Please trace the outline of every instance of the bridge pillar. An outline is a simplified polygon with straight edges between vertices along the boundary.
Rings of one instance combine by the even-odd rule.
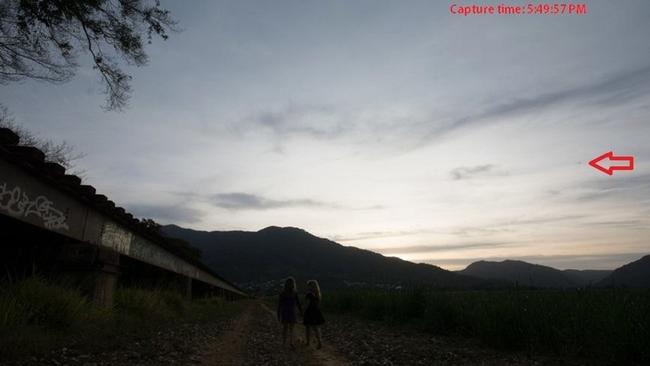
[[[103,306],[109,307],[113,305],[113,301],[119,270],[120,257],[119,253],[113,251],[105,248],[101,248],[83,243],[69,242],[63,246],[59,260],[63,267],[63,273],[75,279],[78,284],[93,301]]]
[[[95,263],[96,269],[94,275],[93,301],[105,307],[110,307],[113,305],[114,293],[116,288],[119,271],[119,253],[113,251],[100,248]]]
[[[188,300],[191,300],[192,298],[192,291],[193,293],[192,284],[192,279],[191,277],[187,277],[186,284],[186,296]]]

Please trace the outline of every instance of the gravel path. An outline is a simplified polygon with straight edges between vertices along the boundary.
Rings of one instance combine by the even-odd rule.
[[[302,326],[296,326],[297,343],[298,347],[294,350],[282,346],[280,325],[275,318],[275,314],[264,304],[257,302],[250,305],[235,323],[231,330],[223,334],[205,355],[201,364],[206,366],[211,365],[238,365],[247,366],[268,365],[272,366],[277,365],[303,365],[307,366],[324,365],[348,365],[349,363],[332,348],[327,346],[320,350],[305,346]]]

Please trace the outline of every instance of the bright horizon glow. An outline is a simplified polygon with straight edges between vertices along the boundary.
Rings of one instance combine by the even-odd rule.
[[[149,47],[150,65],[141,69],[125,68],[134,76],[132,106],[122,113],[101,111],[103,96],[91,66],[82,66],[75,80],[60,86],[30,81],[1,87],[0,99],[17,121],[44,137],[67,141],[86,155],[78,167],[86,172],[86,181],[137,216],[200,230],[258,230],[271,225],[300,227],[320,237],[417,262],[433,263],[447,269],[461,269],[477,259],[521,259],[562,269],[612,269],[650,252],[650,62],[647,36],[650,32],[650,1],[591,1],[587,16],[458,17],[449,15],[447,2],[338,1],[314,2],[193,2],[193,6],[163,0],[183,28],[166,42],[156,41]],[[586,162],[609,150],[637,158],[636,170],[608,176],[589,167]]]

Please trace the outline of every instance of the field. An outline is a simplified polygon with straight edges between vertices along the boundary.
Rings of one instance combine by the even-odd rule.
[[[650,362],[650,290],[606,289],[537,290],[526,289],[465,291],[412,289],[414,290],[345,290],[328,294],[323,305],[328,312],[353,315],[372,320],[415,327],[423,331],[438,335],[475,338],[492,347],[526,352],[530,354],[549,354],[598,360],[617,363],[626,362]]]
[[[276,296],[261,301],[225,302],[217,298],[189,301],[175,291],[162,289],[118,288],[113,308],[101,308],[85,298],[78,289],[39,278],[31,278],[17,283],[0,285],[0,359],[17,360],[38,356],[38,364],[51,364],[53,358],[67,364],[71,358],[61,354],[61,350],[72,347],[76,358],[86,355],[90,360],[107,360],[107,365],[144,364],[171,364],[185,360],[213,362],[225,358],[257,365],[273,359],[279,364],[327,364],[327,359],[350,365],[393,363],[407,365],[427,359],[442,365],[465,364],[474,360],[492,360],[493,364],[514,365],[556,364],[567,359],[570,365],[613,364],[647,364],[650,360],[650,290],[612,289],[535,290],[527,289],[489,290],[435,290],[431,289],[381,290],[356,289],[324,292],[323,309],[328,322],[324,327],[325,349],[317,352],[303,345],[297,352],[281,352],[281,329],[275,318]],[[299,327],[298,336],[302,337],[303,330]]]

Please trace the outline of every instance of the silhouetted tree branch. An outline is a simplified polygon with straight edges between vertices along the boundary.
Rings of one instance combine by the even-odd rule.
[[[144,50],[144,41],[151,43],[153,34],[167,40],[167,31],[174,30],[176,25],[168,10],[161,8],[158,1],[138,0],[0,0],[0,83],[4,84],[28,78],[54,82],[65,82],[74,75],[78,51],[82,50],[91,56],[94,67],[99,73],[107,95],[106,109],[119,110],[125,107],[131,92],[130,84],[131,76],[123,72],[115,58],[119,57],[130,65],[143,66],[149,60]]]

